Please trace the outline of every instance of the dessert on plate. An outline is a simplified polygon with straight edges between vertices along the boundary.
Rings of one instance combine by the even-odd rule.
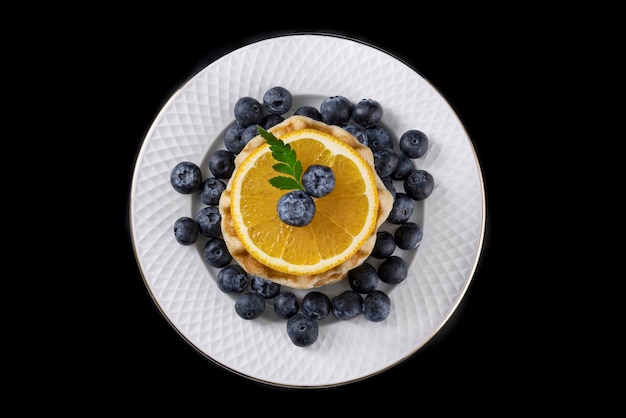
[[[220,197],[219,205],[222,233],[228,249],[235,260],[249,273],[286,286],[298,289],[310,289],[338,282],[347,276],[348,271],[363,263],[374,247],[378,228],[385,222],[393,205],[393,197],[375,171],[372,151],[341,127],[324,123],[305,116],[294,115],[267,130],[293,149],[304,170],[314,163],[332,168],[336,182],[332,191],[326,196],[314,198],[315,214],[311,222],[304,226],[296,226],[285,223],[278,215],[277,202],[288,190],[278,189],[269,180],[279,174],[274,167],[276,163],[266,139],[259,135],[249,141],[235,159],[235,169]]]

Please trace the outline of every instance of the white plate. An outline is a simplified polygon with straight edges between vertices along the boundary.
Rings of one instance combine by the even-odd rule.
[[[485,223],[485,198],[481,172],[471,140],[453,109],[434,87],[412,68],[380,49],[351,39],[320,34],[299,34],[271,38],[249,44],[222,57],[203,68],[169,98],[148,130],[137,159],[131,186],[130,213],[132,239],[137,260],[146,285],[158,307],[177,332],[202,355],[231,371],[251,379],[272,385],[303,388],[336,386],[367,378],[395,366],[415,353],[438,332],[452,314],[464,295],[477,265],[483,240]],[[430,147],[426,155],[415,160],[418,167],[429,171],[435,179],[435,189],[427,199],[417,204],[413,219],[422,225],[425,237],[416,251],[395,250],[411,264],[406,281],[394,286],[380,283],[392,299],[392,311],[385,321],[373,323],[360,316],[346,321],[338,320],[331,315],[320,322],[320,333],[317,342],[306,348],[296,347],[286,335],[286,322],[275,315],[270,301],[263,316],[254,320],[244,320],[235,314],[234,296],[221,293],[216,284],[217,270],[204,262],[201,255],[205,239],[192,246],[181,246],[174,240],[173,225],[178,216],[194,216],[202,206],[197,197],[179,194],[170,186],[169,173],[176,163],[186,160],[199,164],[206,176],[210,176],[207,161],[212,152],[223,147],[223,132],[234,120],[233,109],[238,97],[251,96],[261,100],[266,89],[278,85],[285,87],[294,95],[293,111],[304,103],[318,107],[324,97],[343,95],[355,102],[363,98],[372,98],[380,102],[384,110],[382,125],[388,128],[396,141],[407,129],[420,129],[428,135]],[[344,282],[321,289],[331,297],[349,286]]]

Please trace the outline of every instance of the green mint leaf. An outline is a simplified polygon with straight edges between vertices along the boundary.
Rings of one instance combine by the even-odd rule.
[[[289,144],[285,144],[285,150],[283,155],[284,160],[289,166],[293,167],[295,164],[297,160],[296,154],[295,150],[292,149]]]
[[[287,165],[283,163],[278,163],[272,166],[272,168],[276,171],[285,174],[289,174],[290,176],[293,172],[292,168]]]
[[[295,179],[287,177],[281,176],[277,176],[269,179],[270,184],[278,189],[285,190],[300,189],[300,185]]]
[[[297,189],[304,190],[300,179],[303,171],[301,162],[297,158],[296,152],[290,145],[285,143],[270,132],[257,125],[257,131],[266,141],[269,144],[272,157],[279,162],[271,167],[276,171],[291,176],[293,179],[281,176],[273,178],[269,180],[272,185],[280,189]]]
[[[300,179],[302,175],[303,169],[302,164],[298,159],[295,163],[294,170],[294,177],[298,179]]]
[[[277,145],[272,145],[271,144],[270,149],[274,158],[280,161],[286,161],[286,153],[284,147]]]

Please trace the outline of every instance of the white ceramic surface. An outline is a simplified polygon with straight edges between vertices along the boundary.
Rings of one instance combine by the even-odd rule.
[[[272,385],[305,388],[336,386],[367,378],[397,365],[417,351],[437,333],[453,313],[466,292],[479,259],[485,228],[485,195],[479,163],[467,132],[449,104],[427,80],[400,60],[377,48],[354,40],[329,35],[297,34],[258,41],[231,52],[203,68],[169,98],[148,130],[137,159],[131,186],[130,215],[132,241],[140,270],[155,303],[175,330],[202,355],[237,374]],[[276,84],[287,88],[295,96],[292,111],[306,103],[317,107],[325,97],[343,95],[355,102],[363,98],[372,98],[380,102],[384,110],[382,125],[390,130],[396,143],[401,134],[409,129],[420,129],[428,135],[430,146],[426,155],[415,160],[417,167],[429,171],[435,179],[435,191],[425,200],[417,203],[412,220],[422,224],[425,237],[416,251],[395,250],[409,262],[409,276],[399,285],[380,284],[392,299],[392,311],[385,321],[373,323],[360,316],[344,322],[331,316],[321,321],[318,341],[308,348],[297,347],[287,338],[286,322],[275,315],[270,300],[262,317],[254,320],[244,320],[236,315],[234,307],[235,296],[222,293],[216,285],[217,270],[204,263],[201,254],[205,240],[201,237],[194,246],[181,246],[174,240],[173,223],[180,216],[193,216],[203,205],[196,196],[178,194],[170,185],[169,174],[176,163],[186,160],[198,163],[206,177],[211,176],[207,161],[212,152],[223,147],[224,130],[234,121],[233,108],[238,98],[251,95],[261,101],[265,91]],[[331,297],[348,288],[347,282],[320,288]],[[401,182],[395,182],[397,190],[403,191]],[[301,298],[304,292],[283,288],[294,291]]]

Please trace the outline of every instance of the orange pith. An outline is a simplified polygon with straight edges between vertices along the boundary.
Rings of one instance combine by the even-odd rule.
[[[327,165],[333,169],[337,183],[331,193],[321,198],[315,198],[316,212],[311,223],[303,227],[289,226],[279,219],[276,206],[279,198],[288,191],[275,188],[269,183],[269,179],[280,174],[271,167],[276,163],[266,142],[253,150],[235,171],[232,178],[232,195],[230,206],[235,232],[250,255],[266,266],[281,272],[298,275],[316,274],[337,266],[355,254],[376,227],[379,203],[375,175],[371,167],[352,147],[328,134],[314,129],[298,129],[279,138],[292,146],[304,169],[313,164]]]

